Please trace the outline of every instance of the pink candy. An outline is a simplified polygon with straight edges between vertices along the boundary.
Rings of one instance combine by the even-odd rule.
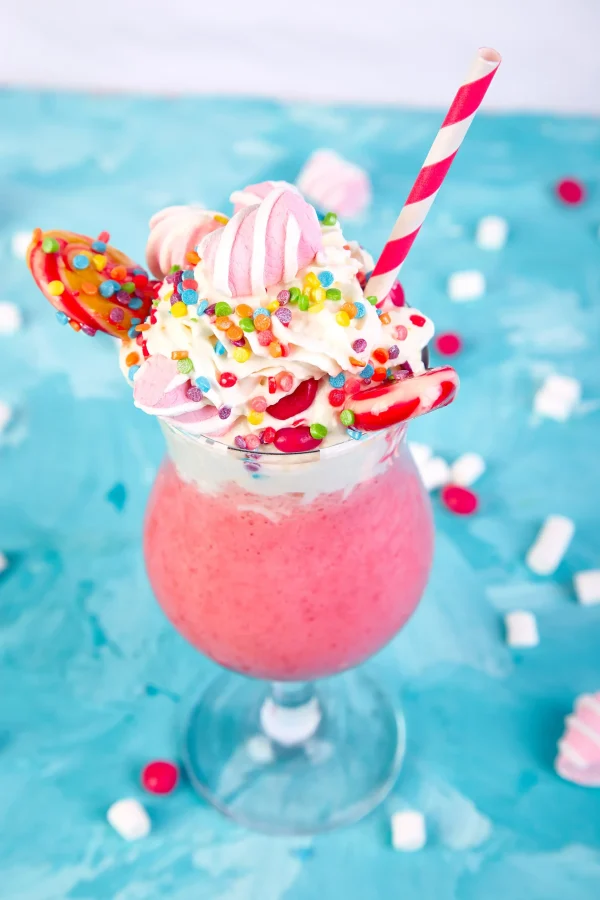
[[[322,248],[321,231],[315,210],[294,190],[279,187],[270,191],[259,204],[245,207],[235,214],[226,226],[204,238],[198,250],[217,290],[229,297],[260,295],[270,286],[291,281],[301,269],[310,263]]]
[[[205,404],[204,400],[197,401],[190,398],[188,394],[190,382],[179,373],[176,362],[161,355],[154,355],[147,359],[142,366],[134,382],[134,404],[147,413],[160,416],[189,431],[197,431],[203,422],[219,414],[214,406]]]
[[[584,694],[577,698],[573,714],[566,718],[567,729],[558,744],[559,753],[555,763],[556,772],[563,778],[583,786],[600,787],[600,691],[595,694]]]
[[[323,211],[332,211],[343,217],[352,217],[361,213],[371,200],[371,186],[368,174],[362,169],[344,159],[332,150],[322,149],[314,152],[304,166],[297,180],[298,187],[307,198]]]
[[[172,206],[164,209],[154,215],[150,221],[150,232],[146,249],[146,256],[149,269],[156,277],[161,278],[168,274],[173,264],[185,268],[187,264],[186,253],[194,250],[203,238],[208,234],[223,227],[223,223],[215,219],[216,213],[192,206]]]

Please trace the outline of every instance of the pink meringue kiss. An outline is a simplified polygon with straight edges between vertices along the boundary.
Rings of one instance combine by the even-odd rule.
[[[322,248],[321,230],[315,210],[294,190],[279,187],[272,190],[259,204],[243,208],[233,216],[227,225],[204,238],[198,251],[216,289],[226,296],[234,297],[260,295],[270,286],[291,281],[301,269],[310,263]]]
[[[261,202],[273,189],[282,188],[288,190],[297,191],[295,186],[285,181],[265,181],[255,184],[249,185],[242,190],[234,191],[230,196],[231,203],[234,204],[234,214],[244,208]]]
[[[574,712],[566,718],[566,730],[558,745],[559,752],[555,764],[556,772],[563,778],[582,786],[600,787],[600,691],[595,694],[584,694],[578,697],[575,703]]]
[[[353,217],[359,215],[371,201],[372,192],[370,179],[366,171],[344,159],[332,150],[322,149],[314,152],[304,166],[297,180],[297,184],[302,193],[322,211],[331,211],[343,217]]]
[[[174,265],[185,267],[187,263],[186,254],[194,250],[205,236],[223,227],[226,218],[215,212],[192,206],[172,206],[159,211],[150,219],[150,233],[146,248],[146,256],[148,267],[156,277],[163,278]]]

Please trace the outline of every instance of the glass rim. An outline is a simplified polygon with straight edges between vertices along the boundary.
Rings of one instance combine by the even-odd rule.
[[[408,423],[404,422],[371,432],[363,432],[358,440],[349,437],[337,443],[324,447],[319,447],[307,450],[284,453],[274,450],[262,449],[270,445],[263,445],[255,449],[241,448],[207,435],[193,435],[163,419],[158,417],[161,428],[165,433],[171,432],[191,444],[208,447],[218,452],[235,454],[245,459],[251,458],[255,459],[260,458],[283,463],[287,459],[312,459],[316,460],[322,457],[331,457],[345,454],[382,436],[394,431],[401,432],[401,439],[405,439]]]

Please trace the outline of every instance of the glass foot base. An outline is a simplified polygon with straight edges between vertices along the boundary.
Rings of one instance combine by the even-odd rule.
[[[359,672],[353,672],[297,690],[311,692],[295,705],[279,704],[276,686],[227,673],[217,677],[207,688],[193,707],[185,737],[184,760],[190,781],[199,794],[227,816],[252,829],[275,834],[313,834],[360,820],[382,801],[392,787],[400,769],[405,743],[403,718],[375,682]]]

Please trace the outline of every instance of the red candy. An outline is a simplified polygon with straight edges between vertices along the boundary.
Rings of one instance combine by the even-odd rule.
[[[141,778],[142,786],[150,793],[162,795],[171,793],[174,789],[178,781],[179,773],[177,766],[170,762],[161,760],[159,761],[154,761],[146,765],[142,771]]]
[[[559,199],[564,203],[568,205],[576,205],[582,203],[586,198],[586,190],[584,184],[579,180],[572,178],[567,178],[558,182],[555,187],[555,191]]]
[[[452,356],[457,354],[462,350],[463,346],[462,340],[458,334],[450,332],[441,334],[436,338],[435,345],[436,349],[441,355],[448,356]]]
[[[260,432],[260,440],[262,444],[271,444],[275,440],[276,434],[275,428],[268,427]]]
[[[449,365],[429,370],[417,376],[408,376],[402,380],[375,386],[347,399],[345,407],[354,411],[356,427],[364,431],[373,431],[403,422],[418,415],[424,414],[447,405],[453,400],[458,388],[459,381],[456,373]]]
[[[442,489],[440,497],[442,502],[448,510],[458,515],[470,515],[476,512],[478,508],[478,498],[470,489],[456,485],[447,485]]]
[[[420,327],[424,326],[426,322],[426,318],[418,314],[414,314],[410,316],[410,320],[415,326]]]
[[[267,329],[262,331],[257,332],[258,341],[261,346],[268,347],[274,340],[274,336],[271,330]]]
[[[287,393],[292,389],[293,385],[293,377],[290,373],[286,372],[282,372],[277,375],[276,378],[277,383],[280,389],[281,390]]]
[[[344,385],[344,390],[346,394],[350,395],[354,395],[360,392],[363,386],[363,381],[357,377],[351,376],[347,377]]]
[[[286,427],[277,431],[275,436],[274,443],[277,449],[281,452],[286,453],[305,452],[316,448],[320,445],[321,440],[312,437],[309,426],[303,426],[294,427]]]
[[[275,377],[270,376],[268,379],[268,390],[270,394],[272,394],[276,393],[277,389],[277,383]]]
[[[330,405],[334,407],[338,407],[342,406],[345,401],[346,396],[344,390],[340,389],[335,389],[329,392],[328,398]]]
[[[298,415],[308,409],[315,399],[319,384],[318,380],[314,379],[309,379],[304,381],[290,394],[282,398],[274,404],[268,407],[268,413],[273,417],[279,420],[285,420]]]
[[[237,377],[232,373],[226,372],[221,374],[219,378],[219,382],[221,386],[226,388],[233,387],[237,381]]]

